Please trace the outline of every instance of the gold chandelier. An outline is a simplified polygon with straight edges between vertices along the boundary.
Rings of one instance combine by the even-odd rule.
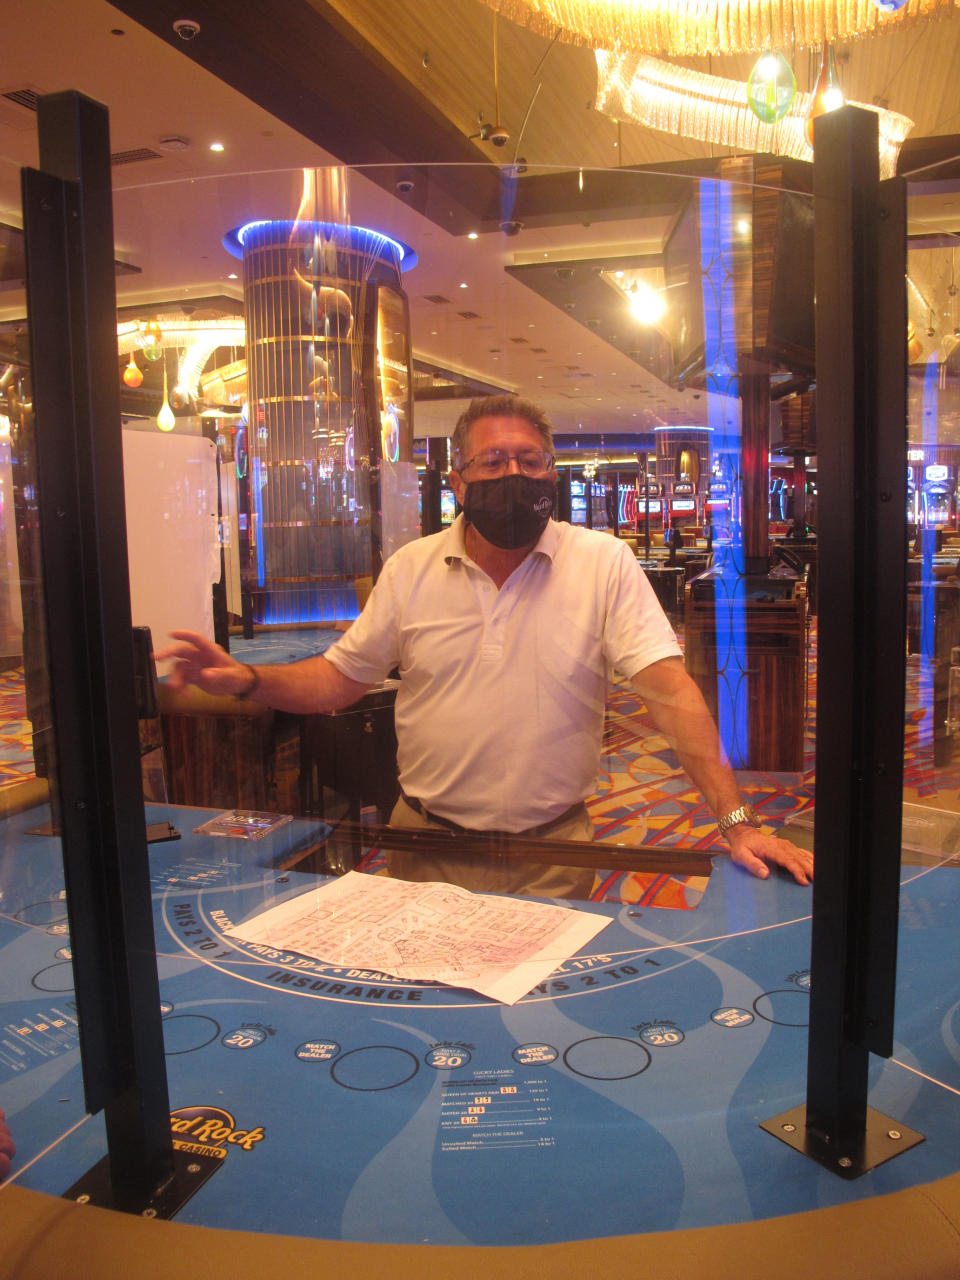
[[[885,12],[872,0],[653,0],[483,0],[490,8],[517,23],[548,37],[597,49],[678,57],[759,52],[770,46],[805,48],[902,27],[956,6],[954,0],[909,0],[896,12]]]

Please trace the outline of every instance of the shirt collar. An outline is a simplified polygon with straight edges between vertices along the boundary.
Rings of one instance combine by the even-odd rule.
[[[455,560],[464,560],[468,558],[465,542],[466,521],[462,511],[446,532],[447,545],[444,551],[444,559],[449,564]],[[552,561],[558,550],[560,538],[560,528],[557,522],[551,518],[538,541],[531,551],[530,555],[541,555]]]

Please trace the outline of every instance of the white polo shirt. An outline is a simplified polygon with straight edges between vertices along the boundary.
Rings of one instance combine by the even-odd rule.
[[[626,544],[613,537],[551,520],[532,552],[500,588],[467,556],[463,515],[447,530],[404,545],[388,559],[361,616],[325,656],[345,676],[362,683],[377,683],[398,666],[401,679],[395,708],[400,786],[430,811],[470,829],[520,831],[545,823],[594,792],[601,752],[605,701],[614,670],[629,678],[656,661],[682,653],[649,582]]]

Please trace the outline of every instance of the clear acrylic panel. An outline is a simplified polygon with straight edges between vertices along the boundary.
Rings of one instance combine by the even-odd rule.
[[[220,463],[220,539],[229,651],[251,665],[320,653],[351,625],[392,552],[423,532],[450,528],[460,508],[449,477],[455,420],[474,396],[511,391],[544,408],[554,428],[560,518],[607,534],[645,568],[646,581],[687,650],[687,659],[753,804],[774,829],[812,806],[812,686],[807,676],[815,618],[816,474],[813,398],[812,202],[808,192],[781,188],[746,162],[726,162],[720,180],[622,170],[538,170],[524,166],[417,166],[252,174],[189,185],[189,219],[177,184],[118,191],[115,218],[123,259],[141,268],[121,309],[125,428],[166,447],[155,421],[166,375],[175,436],[215,437]],[[553,757],[573,761],[542,797],[524,755],[532,741],[506,732],[497,703],[436,702],[439,742],[459,742],[455,763],[442,750],[419,775],[454,770],[414,799],[462,828],[522,833],[538,829],[586,798],[599,839],[620,848],[656,841],[700,851],[717,848],[714,815],[677,772],[676,758],[650,721],[638,739],[637,701],[610,650],[595,649],[593,682],[579,689],[563,675],[583,660],[577,648],[547,625],[541,638],[554,689],[544,693],[526,673],[527,701],[545,696],[555,716],[539,732],[568,739]],[[250,703],[203,716],[203,695],[173,696],[162,678],[167,798],[179,803],[250,806],[382,826],[397,798],[391,706],[403,665],[399,651],[359,707],[299,722]],[[747,417],[771,471],[744,484],[740,382],[747,353],[760,353]],[[218,297],[175,301],[219,253]],[[568,884],[535,876],[531,883],[587,895],[599,885],[585,868]],[[641,883],[612,867],[609,896],[640,895]],[[153,516],[146,514],[142,577],[154,583]],[[338,868],[357,860],[356,831],[349,852],[332,858]],[[563,830],[578,838],[587,828],[579,813]],[[182,555],[172,554],[179,585],[188,587]],[[754,227],[760,227],[771,266],[756,249]],[[769,775],[794,775],[790,796]],[[197,596],[206,593],[207,553]]]
[[[54,712],[49,681],[39,510],[43,498],[38,485],[33,397],[34,373],[30,366],[26,334],[7,328],[0,357],[0,659],[0,703],[3,726],[0,735],[0,985],[0,1108],[17,1149],[10,1180],[29,1179],[33,1165],[75,1130],[85,1131],[91,1118],[86,1112],[80,1058],[80,1037],[60,836]]]
[[[904,752],[904,854],[910,864],[938,863],[958,851],[960,792],[956,781],[955,744],[958,727],[957,646],[960,641],[960,535],[957,511],[957,352],[960,336],[955,236],[936,201],[944,184],[920,180],[909,185],[909,232],[907,268],[909,392],[906,472],[908,536],[906,733]]]
[[[253,174],[116,192],[117,292],[133,624],[150,627],[157,649],[180,626],[217,638],[259,673],[348,644],[361,612],[391,596],[396,634],[353,674],[368,691],[330,715],[170,684],[170,662],[160,662],[156,712],[142,720],[146,821],[174,831],[149,847],[174,1139],[221,1155],[224,1167],[181,1213],[181,1221],[329,1238],[430,1243],[534,1243],[765,1218],[932,1180],[955,1169],[955,1121],[937,1110],[951,1072],[948,993],[932,1016],[908,983],[943,960],[949,899],[909,898],[937,936],[928,957],[916,929],[904,936],[904,1011],[895,1064],[874,1064],[883,1110],[938,1137],[849,1189],[758,1132],[757,1121],[802,1101],[809,993],[810,890],[780,871],[761,881],[731,864],[710,806],[679,764],[667,717],[629,680],[651,655],[673,658],[700,688],[746,799],[767,831],[812,845],[818,566],[812,196],[742,160],[701,179],[668,171],[420,166]],[[473,616],[489,622],[482,638],[441,598],[430,634],[416,596],[428,583],[397,568],[432,535],[459,560],[455,422],[473,398],[500,392],[529,397],[551,419],[562,536],[597,545],[598,560],[534,630],[536,664],[515,657],[524,602],[540,581],[528,569],[499,587],[464,569]],[[472,975],[438,985],[419,974],[417,940],[383,931],[366,951],[323,953],[335,921],[312,895],[369,872],[369,894],[416,875],[418,863],[435,879],[550,898],[562,887],[600,931],[575,946],[549,938],[515,1003],[480,995]],[[470,919],[447,888],[438,890],[453,930],[431,960],[449,976],[469,940],[502,978],[517,952],[499,948],[521,917]],[[428,705],[437,748],[425,765],[409,747],[409,710],[427,682],[418,637],[444,695]],[[59,1194],[90,1162],[90,1149],[75,1140],[31,1170],[25,1184]],[[906,637],[916,673],[907,726],[932,719],[933,662]],[[466,833],[395,810],[403,777],[420,780],[410,798]],[[937,765],[917,763],[938,801],[917,821],[941,823]],[[295,920],[251,923],[269,907],[286,907]],[[634,638],[636,618],[658,620],[651,638]],[[613,583],[608,625],[595,601]],[[907,791],[903,842],[916,842]],[[227,813],[220,833],[196,829]],[[658,628],[661,608],[680,649]]]

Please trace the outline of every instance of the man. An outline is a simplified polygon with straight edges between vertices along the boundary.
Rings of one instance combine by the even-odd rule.
[[[518,833],[562,840],[593,837],[584,802],[594,789],[602,743],[603,715],[610,675],[615,669],[627,677],[714,813],[736,863],[765,879],[769,864],[782,865],[803,885],[812,875],[812,855],[758,829],[723,756],[715,727],[698,688],[686,673],[677,641],[645,576],[626,545],[611,537],[551,520],[556,483],[551,427],[538,407],[511,395],[475,400],[456,424],[450,485],[464,510],[449,530],[406,545],[389,558],[360,618],[324,656],[289,665],[247,667],[193,632],[173,632],[178,643],[156,656],[179,659],[170,679],[175,689],[191,681],[210,693],[250,697],[279,709],[304,714],[348,707],[397,665],[401,678],[395,707],[401,798],[390,819],[393,826]],[[454,857],[455,870],[413,852],[391,859],[391,873],[421,880],[448,874],[467,887],[560,896],[584,896],[592,877],[580,871]]]

